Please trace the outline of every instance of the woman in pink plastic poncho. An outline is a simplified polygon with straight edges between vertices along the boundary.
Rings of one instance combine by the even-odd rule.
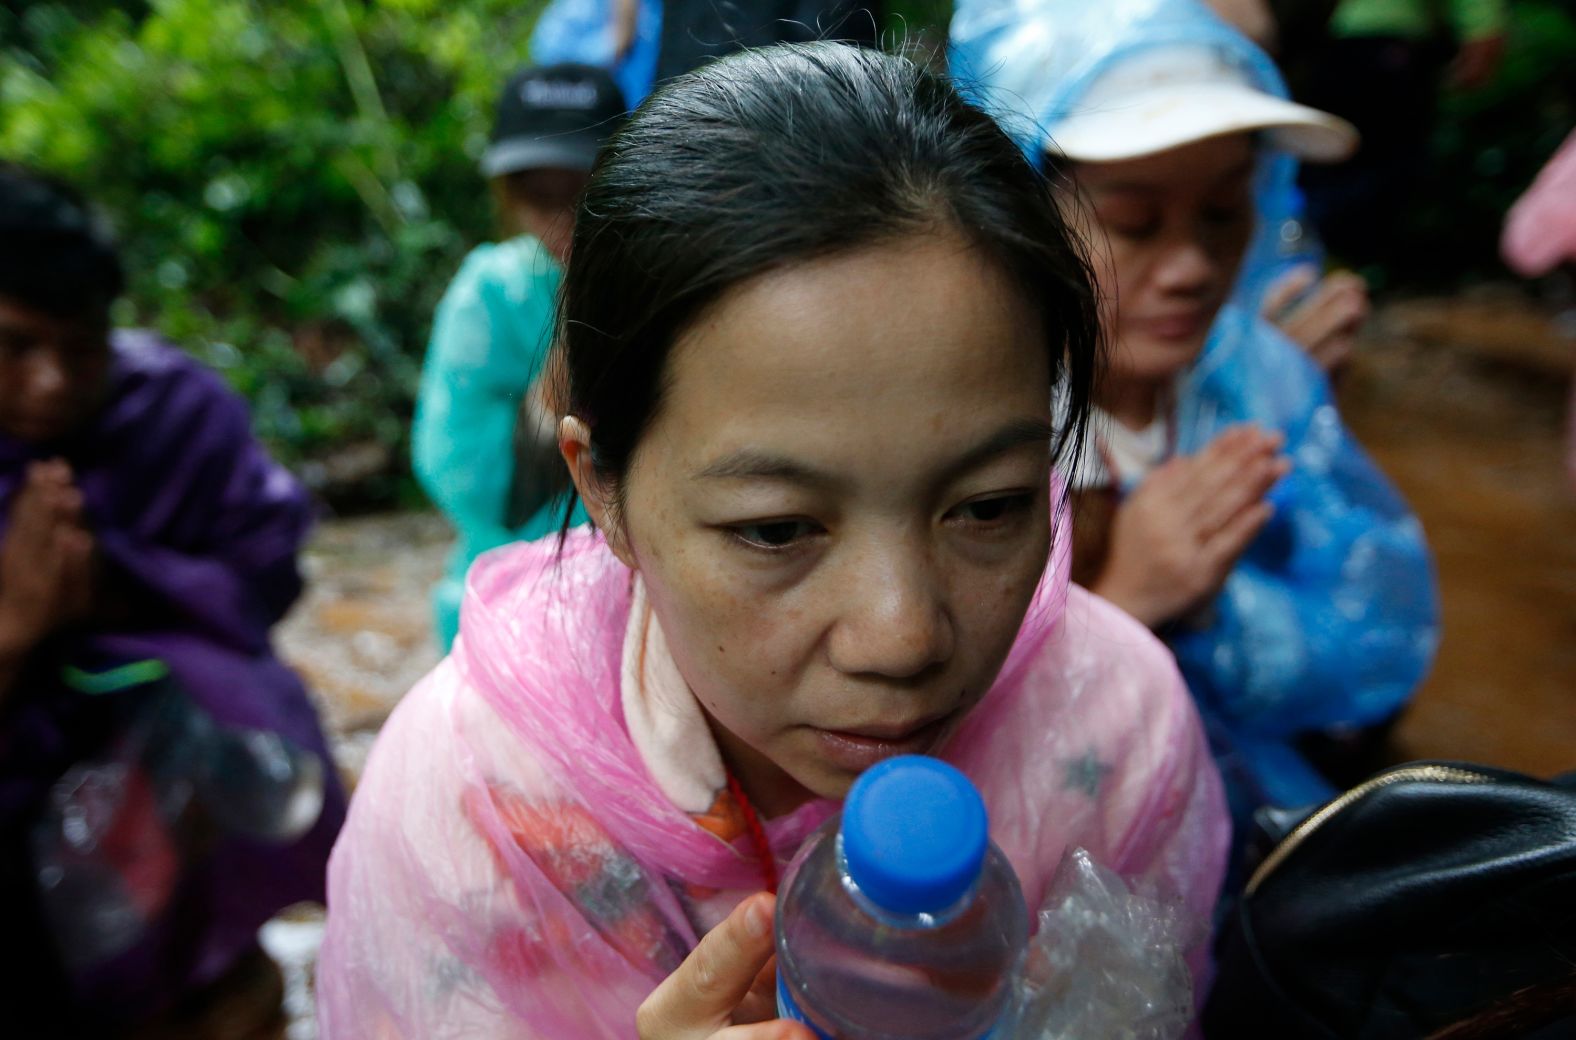
[[[1128,880],[1179,899],[1191,921],[1196,967],[1223,866],[1227,827],[1219,784],[1186,693],[1168,653],[1137,623],[1068,582],[1068,542],[1054,460],[1081,439],[1096,366],[1098,323],[1087,267],[1043,183],[1004,134],[940,79],[901,59],[829,43],[751,51],[716,62],[657,91],[605,148],[583,202],[564,285],[561,449],[597,531],[497,550],[473,567],[455,650],[395,711],[372,756],[330,868],[330,916],[318,979],[324,1037],[809,1038],[802,1026],[770,1020],[770,912],[777,873],[867,766],[897,753],[934,753],[961,767],[981,788],[999,842],[1038,908],[1064,855],[1077,847]],[[1053,418],[1053,391],[1072,403]]]

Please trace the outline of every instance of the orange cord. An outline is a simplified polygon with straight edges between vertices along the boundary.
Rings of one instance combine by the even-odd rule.
[[[771,849],[763,824],[736,777],[730,771],[727,776],[728,789],[738,805],[744,820],[745,826],[760,863],[765,890],[775,895],[778,888],[778,874],[774,855]]]

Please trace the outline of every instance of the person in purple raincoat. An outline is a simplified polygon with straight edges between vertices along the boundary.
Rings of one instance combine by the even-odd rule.
[[[298,679],[271,653],[269,631],[302,590],[295,557],[311,521],[304,489],[252,439],[246,407],[216,376],[154,334],[110,329],[108,309],[123,287],[115,246],[72,190],[16,167],[0,167],[0,907],[0,1034],[113,1036],[127,1027],[174,1016],[239,974],[267,975],[255,936],[261,923],[292,902],[322,899],[326,857],[343,816],[343,798],[315,714]]]

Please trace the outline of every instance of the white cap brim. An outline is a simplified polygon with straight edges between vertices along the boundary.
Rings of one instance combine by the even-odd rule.
[[[1331,164],[1348,158],[1356,149],[1360,137],[1354,126],[1336,116],[1234,83],[1217,82],[1171,85],[1134,94],[1074,113],[1051,129],[1046,151],[1080,162],[1113,162],[1143,157],[1211,138],[1243,132],[1265,131],[1277,146],[1306,161]]]

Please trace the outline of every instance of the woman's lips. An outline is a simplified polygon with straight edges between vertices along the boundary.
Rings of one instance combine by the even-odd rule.
[[[1200,311],[1158,317],[1139,319],[1137,324],[1150,335],[1163,340],[1192,340],[1206,331],[1213,311]]]
[[[930,721],[907,727],[866,727],[854,732],[811,728],[825,758],[836,767],[851,772],[859,772],[889,758],[907,754],[926,754],[935,747],[954,716],[950,713]]]

